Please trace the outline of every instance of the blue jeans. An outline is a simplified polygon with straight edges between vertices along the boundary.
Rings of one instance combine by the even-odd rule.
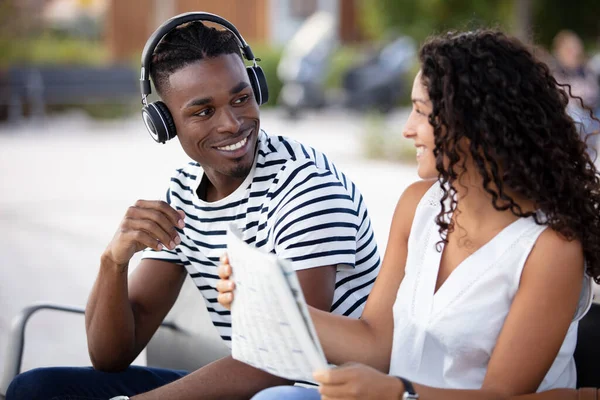
[[[156,368],[132,366],[121,372],[111,373],[97,371],[90,367],[60,367],[32,369],[17,376],[10,385],[7,392],[6,400],[106,400],[119,395],[133,396],[137,394],[144,393],[172,382],[186,375],[186,371],[169,370]]]
[[[288,386],[277,386],[279,387],[274,387],[263,390],[254,396],[251,400],[320,400],[321,397],[317,389],[311,389],[302,387]]]

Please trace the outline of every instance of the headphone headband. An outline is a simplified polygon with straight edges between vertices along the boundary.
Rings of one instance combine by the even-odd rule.
[[[199,12],[192,12],[176,16],[166,21],[153,33],[147,41],[142,52],[140,85],[142,98],[142,115],[143,121],[152,138],[157,142],[164,143],[177,135],[176,126],[172,115],[164,102],[158,101],[148,104],[147,97],[151,92],[150,68],[154,51],[162,39],[170,32],[180,25],[193,21],[207,21],[215,23],[232,33],[245,59],[253,62],[254,66],[245,66],[246,73],[257,104],[262,105],[268,101],[268,89],[266,79],[263,71],[257,62],[249,46],[235,27],[228,21],[214,14]]]
[[[202,12],[190,12],[175,16],[163,23],[150,37],[146,43],[142,52],[141,61],[141,67],[140,86],[143,99],[151,93],[150,72],[149,66],[151,62],[153,53],[158,44],[166,35],[177,27],[188,22],[195,21],[207,21],[215,23],[230,31],[234,36],[245,58],[249,61],[256,61],[250,46],[245,41],[233,24],[219,16],[214,14]]]

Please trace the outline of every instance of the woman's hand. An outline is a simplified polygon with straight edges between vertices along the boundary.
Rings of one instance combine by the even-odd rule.
[[[375,369],[362,364],[354,363],[350,363],[334,368],[315,372],[313,376],[316,381],[320,384],[319,391],[323,400],[344,400],[359,399],[363,400],[376,399],[380,400],[385,399],[392,399],[396,400],[401,398],[404,392],[404,388],[401,382],[398,378],[383,373]]]
[[[217,297],[219,304],[228,309],[231,309],[231,305],[233,301],[233,291],[235,287],[235,283],[229,279],[231,275],[232,271],[231,266],[229,263],[228,258],[225,253],[220,259],[221,263],[218,269],[218,274],[220,278],[216,285],[216,287],[219,293],[218,297]]]

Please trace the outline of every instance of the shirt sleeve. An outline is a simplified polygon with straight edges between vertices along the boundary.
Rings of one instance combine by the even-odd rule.
[[[299,163],[287,170],[285,176],[279,177],[280,185],[274,193],[280,199],[273,228],[274,251],[279,257],[289,260],[296,270],[333,265],[339,268],[355,267],[357,235],[359,230],[357,206],[352,193],[328,170],[320,169],[311,163]]]

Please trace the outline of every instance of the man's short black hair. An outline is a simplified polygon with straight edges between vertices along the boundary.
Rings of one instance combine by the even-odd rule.
[[[240,49],[234,36],[230,31],[208,27],[199,21],[193,21],[179,26],[164,36],[154,51],[150,68],[150,76],[159,95],[166,89],[169,75],[190,64],[206,58],[211,58],[227,54],[237,54],[242,58]]]

